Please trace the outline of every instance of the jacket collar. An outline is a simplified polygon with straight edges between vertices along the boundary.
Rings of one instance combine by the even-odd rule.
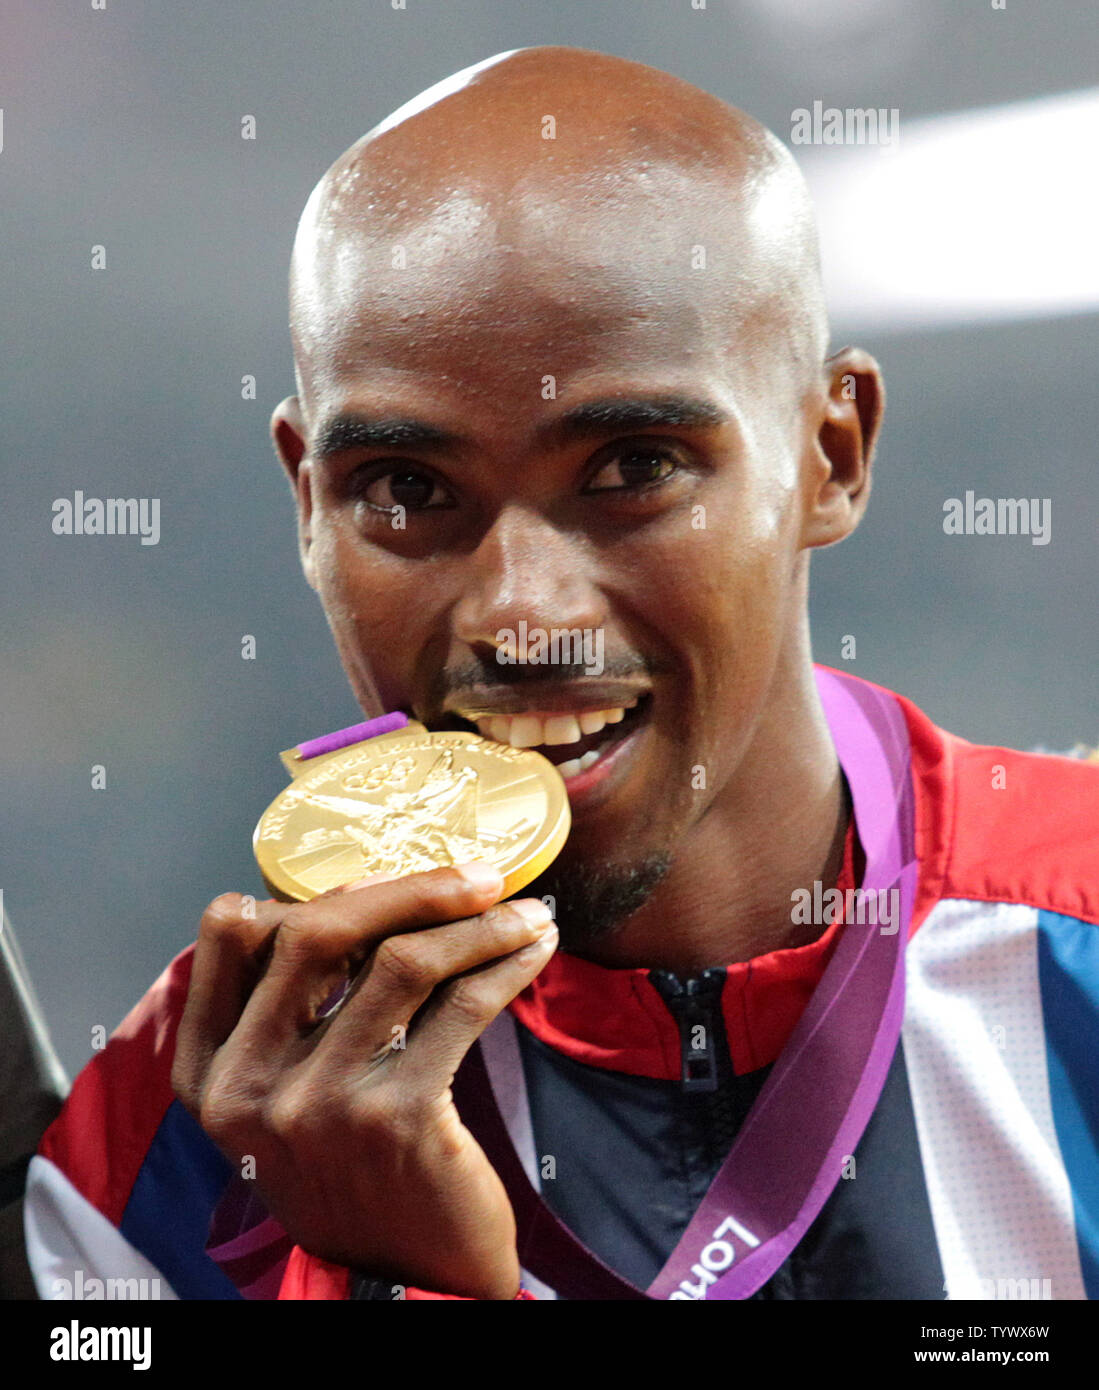
[[[678,1024],[652,982],[647,968],[608,968],[559,950],[536,979],[510,1006],[517,1019],[541,1040],[574,1060],[611,1071],[670,1080],[680,1079],[681,1054]],[[835,922],[816,941],[801,947],[780,950],[726,966],[721,1005],[732,1065],[738,1075],[772,1063],[780,1053],[831,958],[842,922]],[[855,886],[853,866],[856,839],[853,820],[848,826],[843,865],[836,886],[842,891]]]
[[[540,1039],[572,1059],[608,1070],[671,1080],[680,1077],[680,1039],[676,1022],[644,968],[610,969],[559,951],[527,989],[508,1006],[519,1021]],[[776,1061],[832,957],[842,922],[830,926],[819,939],[803,947],[776,951],[727,966],[721,1005],[732,1065],[739,1076]],[[915,838],[920,870],[912,921],[913,933],[941,896],[953,833],[953,740],[904,697],[888,692],[899,703],[910,733],[916,810]],[[836,886],[843,892],[857,885],[861,859],[852,821],[848,827],[843,866]]]

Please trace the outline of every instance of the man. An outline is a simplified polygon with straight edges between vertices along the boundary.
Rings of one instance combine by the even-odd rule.
[[[364,882],[298,906],[219,897],[204,916],[196,947],[179,958],[81,1077],[34,1163],[27,1231],[41,1291],[89,1263],[104,1276],[158,1277],[177,1296],[581,1298],[898,1298],[1099,1294],[1099,1123],[1083,1065],[1097,1033],[1099,782],[1089,766],[964,744],[888,691],[813,668],[807,619],[808,555],[851,534],[865,510],[884,395],[876,362],[850,347],[829,357],[812,214],[793,160],[756,122],[667,74],[599,54],[551,47],[503,55],[459,74],[402,108],[339,159],[309,199],[294,248],[290,300],[299,392],[275,410],[272,437],[297,499],[302,560],[364,711],[405,710],[434,729],[479,727],[493,740],[538,748],[563,767],[574,821],[566,849],[516,906],[498,906],[500,877],[478,865]],[[533,665],[519,633],[558,628],[603,634],[604,671]],[[356,984],[334,1014],[321,1007],[347,975]]]

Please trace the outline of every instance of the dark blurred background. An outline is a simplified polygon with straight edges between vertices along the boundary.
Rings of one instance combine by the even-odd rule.
[[[290,495],[266,438],[269,410],[293,387],[285,288],[291,238],[304,200],[327,165],[367,128],[434,81],[501,50],[548,42],[594,48],[662,67],[750,111],[789,142],[798,108],[897,108],[901,140],[892,148],[794,147],[820,199],[836,345],[857,340],[883,363],[889,400],[871,513],[855,539],[814,559],[813,619],[817,659],[838,666],[843,635],[858,639],[853,671],[909,695],[939,723],[976,741],[1055,749],[1096,740],[1097,347],[1097,10],[1076,0],[818,0],[552,0],[340,0],[311,5],[235,0],[4,1],[0,24],[0,314],[6,329],[0,392],[4,496],[0,886],[62,1059],[73,1073],[90,1054],[93,1025],[113,1026],[195,931],[203,905],[220,890],[259,891],[249,840],[257,816],[284,781],[276,750],[359,717],[296,556]],[[51,503],[80,488],[88,495],[161,498],[161,542],[53,535]],[[1051,499],[1052,540],[943,535],[943,501],[965,494]],[[107,269],[91,270],[92,245],[107,247]],[[106,766],[107,789],[91,789],[92,765]],[[242,635],[255,635],[256,660],[241,660]],[[241,140],[242,116],[256,117],[256,140]],[[242,376],[256,377],[256,400],[241,399]]]

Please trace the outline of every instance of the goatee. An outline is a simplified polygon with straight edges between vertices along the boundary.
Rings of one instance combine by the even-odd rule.
[[[565,865],[558,861],[523,889],[523,897],[552,898],[551,908],[559,930],[561,949],[582,956],[586,949],[613,936],[644,903],[668,873],[672,860],[671,853],[661,851],[629,865]]]

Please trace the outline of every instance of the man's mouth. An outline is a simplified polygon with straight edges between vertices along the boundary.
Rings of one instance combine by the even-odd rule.
[[[463,728],[480,733],[485,738],[514,747],[532,749],[554,764],[564,780],[569,781],[580,777],[612,754],[622,742],[630,737],[649,713],[650,696],[646,693],[630,697],[623,704],[608,704],[600,708],[587,707],[546,709],[533,707],[508,713],[494,713],[483,706],[456,704],[440,720],[429,723],[430,728]]]

